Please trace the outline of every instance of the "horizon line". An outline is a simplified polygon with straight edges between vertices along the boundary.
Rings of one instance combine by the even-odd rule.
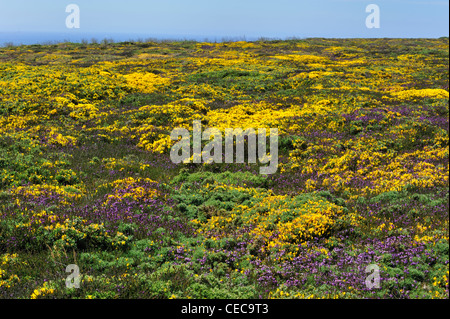
[[[90,32],[83,34],[78,34],[78,36],[86,35],[88,38],[82,37],[74,41],[69,39],[53,40],[48,40],[24,41],[29,43],[23,43],[18,44],[7,40],[0,43],[0,47],[11,47],[35,45],[54,45],[66,43],[75,44],[96,44],[127,43],[127,42],[136,43],[165,42],[191,42],[204,43],[243,42],[274,41],[289,41],[315,39],[339,39],[343,40],[348,39],[365,39],[369,40],[390,39],[442,39],[449,38],[449,35],[445,35],[433,37],[408,36],[404,37],[391,37],[387,36],[383,37],[369,37],[363,36],[359,37],[331,36],[259,36],[209,36],[195,35],[191,36],[179,35],[151,35],[144,33],[139,33],[111,32],[111,36],[106,35],[100,38],[92,37],[96,34],[104,34],[108,32]],[[32,34],[44,34],[49,33],[69,36],[69,34],[64,32],[46,31],[0,31],[0,34],[15,34],[19,33]],[[139,36],[136,38],[131,38],[124,40],[117,40],[113,39],[112,35],[130,35]]]

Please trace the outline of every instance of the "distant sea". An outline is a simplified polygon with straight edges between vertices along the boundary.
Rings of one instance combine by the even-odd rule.
[[[253,41],[259,39],[255,37],[251,38],[247,38],[244,36],[238,37],[216,36],[174,35],[134,33],[82,33],[75,31],[73,32],[60,33],[52,32],[0,32],[0,46],[13,45],[51,44],[66,42],[73,42],[80,43],[84,41],[91,43],[93,38],[94,39],[99,42],[105,39],[111,40],[115,42],[134,41],[159,40],[182,40],[205,41],[212,42],[235,41],[240,41],[244,40],[249,41]]]

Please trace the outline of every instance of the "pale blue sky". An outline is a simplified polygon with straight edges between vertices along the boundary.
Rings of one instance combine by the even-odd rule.
[[[381,0],[279,0],[275,1],[261,0],[125,0],[0,0],[0,32],[33,32],[100,33],[137,33],[153,36],[209,37],[244,37],[249,38],[268,37],[274,38],[297,37],[433,37],[448,36],[449,20],[449,1]],[[366,6],[373,3],[380,7],[381,15],[381,27],[377,29],[366,29],[365,21],[368,14],[365,10]],[[67,29],[64,24],[68,14],[65,10],[66,6],[73,3],[80,7],[81,17],[80,29]]]

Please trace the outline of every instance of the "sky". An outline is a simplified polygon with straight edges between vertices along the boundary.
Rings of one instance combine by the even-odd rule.
[[[219,40],[225,38],[257,39],[261,37],[272,38],[289,38],[326,37],[341,38],[364,37],[382,37],[435,38],[449,35],[449,1],[383,0],[281,0],[274,1],[259,0],[114,0],[0,0],[0,42],[5,34],[13,32],[28,33],[30,37],[42,40],[44,34],[61,33],[73,36],[95,33],[106,35],[123,34],[139,34],[143,36],[163,38],[202,38]],[[70,29],[65,26],[68,14],[65,7],[70,4],[76,4],[80,10],[80,27]],[[380,10],[380,28],[367,28],[366,23],[367,14],[366,7],[371,4],[377,4]]]

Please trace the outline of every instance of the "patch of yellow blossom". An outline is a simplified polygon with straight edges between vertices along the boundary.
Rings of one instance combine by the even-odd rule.
[[[125,75],[124,76],[126,79],[128,85],[133,88],[138,92],[145,93],[151,93],[157,90],[161,87],[170,84],[170,79],[165,78],[152,73],[147,73],[133,73]]]
[[[413,89],[411,90],[406,90],[392,93],[392,95],[399,99],[404,100],[410,100],[417,101],[418,99],[429,98],[444,99],[448,99],[449,97],[449,92],[443,89]]]
[[[19,277],[15,274],[10,274],[4,267],[13,265],[17,265],[19,262],[18,256],[17,254],[13,254],[5,253],[7,254],[0,255],[0,288],[10,288],[20,282],[20,281]]]
[[[30,197],[32,198],[42,196],[58,195],[62,197],[62,201],[60,201],[60,204],[65,205],[69,205],[69,202],[81,198],[84,190],[81,190],[73,186],[62,186],[56,185],[42,184],[40,185],[19,186],[11,189],[11,194],[16,195],[21,195],[26,197],[26,198]]]
[[[55,290],[48,282],[44,282],[42,286],[35,289],[31,295],[30,299],[37,299],[48,296],[54,294]]]
[[[123,179],[119,179],[111,183],[106,184],[100,187],[113,187],[112,194],[108,195],[106,201],[105,199],[104,205],[108,204],[114,200],[121,200],[127,198],[131,198],[137,201],[144,198],[153,198],[159,195],[159,192],[155,189],[147,186],[145,187],[141,185],[146,184],[151,184],[155,185],[158,183],[148,178],[136,178],[130,177]]]

